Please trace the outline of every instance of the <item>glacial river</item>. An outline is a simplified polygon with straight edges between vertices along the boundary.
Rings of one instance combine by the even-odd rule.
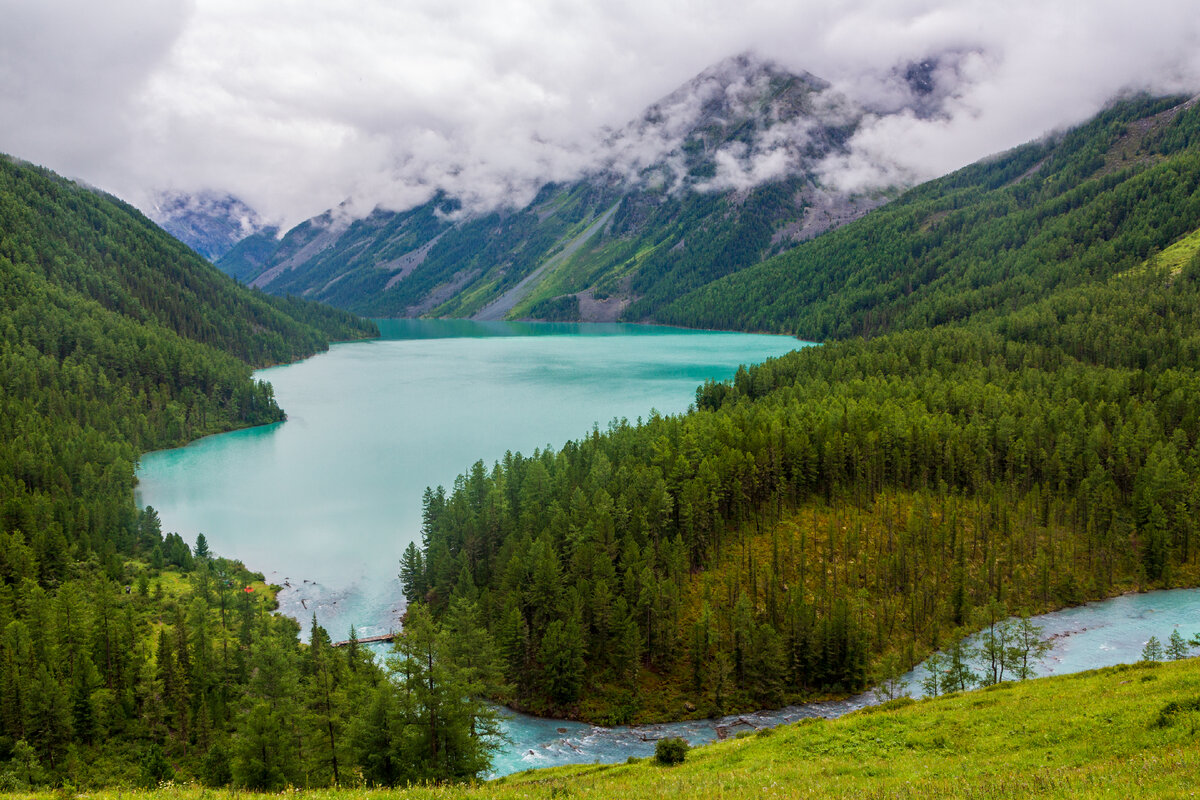
[[[651,756],[656,739],[669,736],[683,737],[695,746],[763,727],[771,727],[809,717],[836,717],[877,702],[870,691],[846,700],[814,703],[707,720],[631,727],[604,728],[513,714],[506,726],[512,744],[497,757],[492,768],[497,776],[532,768],[578,763],[618,763],[632,756]],[[1163,644],[1177,626],[1185,639],[1200,631],[1200,589],[1182,589],[1123,596],[1035,617],[1053,643],[1053,649],[1038,666],[1037,675],[1055,675],[1138,661],[1146,641],[1154,634]],[[920,667],[903,677],[912,696],[921,697],[919,681],[927,673]]]

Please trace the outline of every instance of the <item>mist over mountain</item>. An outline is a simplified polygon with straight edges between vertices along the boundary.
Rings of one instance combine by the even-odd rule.
[[[72,3],[10,4],[0,40],[0,148],[103,188],[149,213],[160,190],[229,192],[286,229],[348,200],[353,217],[364,217],[374,209],[408,210],[443,192],[473,210],[527,205],[546,182],[568,183],[597,168],[596,131],[620,128],[658,98],[728,54],[752,50],[797,73],[808,69],[879,118],[865,120],[850,146],[859,157],[832,171],[858,190],[935,177],[1058,128],[1080,124],[1121,93],[1167,94],[1200,86],[1200,19],[1186,3],[1142,2],[1133,14],[1121,0],[1066,5],[1020,0],[999,4],[977,0],[849,0],[838,4],[768,0],[738,5],[665,2],[554,8],[529,0],[494,3],[380,4],[371,0],[349,0],[341,6],[298,0],[288,15],[272,7],[189,0],[115,0],[100,10]],[[878,161],[891,169],[847,170]]]
[[[256,211],[232,195],[207,192],[192,195],[174,192],[165,192],[160,194],[153,207],[150,216],[160,227],[210,261],[215,261],[223,256],[240,241],[256,234],[274,235],[277,229],[264,221]]]
[[[437,192],[431,200],[400,212],[379,207],[361,216],[353,199],[288,231],[278,242],[270,232],[249,236],[217,263],[225,272],[267,292],[304,295],[366,314],[598,320],[652,320],[656,308],[690,290],[858,217],[890,198],[904,183],[863,185],[862,173],[903,177],[903,170],[883,156],[857,154],[852,144],[856,132],[883,113],[860,106],[815,75],[790,71],[748,52],[717,63],[654,104],[623,128],[598,132],[593,167],[574,180],[547,183],[524,205],[482,203],[480,198]],[[936,114],[940,80],[935,62],[917,69],[911,105],[895,104],[889,113]]]

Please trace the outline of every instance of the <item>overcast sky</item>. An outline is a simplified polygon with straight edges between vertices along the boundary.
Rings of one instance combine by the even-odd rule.
[[[745,50],[825,78],[855,99],[886,102],[894,66],[940,53],[955,53],[955,83],[945,118],[890,116],[859,133],[857,151],[884,154],[904,167],[899,174],[928,178],[1085,118],[1123,90],[1200,92],[1200,16],[1193,0],[846,0],[840,3],[803,0],[477,0],[274,0],[0,0],[0,150],[105,188],[146,209],[159,190],[232,192],[269,217],[291,224],[351,198],[355,210],[416,204],[438,187],[472,195],[478,203],[522,201],[542,180],[572,178],[594,162],[598,129],[619,126],[714,62]]]

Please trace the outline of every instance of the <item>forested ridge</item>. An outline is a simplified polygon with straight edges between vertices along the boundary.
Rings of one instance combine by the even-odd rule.
[[[272,592],[244,568],[162,530],[154,510],[134,507],[134,463],[147,450],[184,444],[197,436],[284,419],[268,384],[252,379],[252,368],[312,355],[334,341],[378,335],[372,323],[307,301],[270,297],[240,287],[129,206],[35,167],[0,157],[0,582],[0,792],[35,786],[153,785],[174,778],[263,789],[329,783],[354,775],[374,783],[473,776],[486,767],[487,746],[463,732],[490,725],[485,709],[456,700],[487,689],[486,648],[474,647],[470,659],[460,658],[448,633],[415,615],[403,647],[439,662],[435,671],[379,665],[354,645],[337,652],[315,622],[312,646],[300,645],[296,622],[271,613]],[[456,617],[454,642],[471,642],[472,620],[468,606]]]
[[[1141,262],[1146,256],[1194,228],[1200,205],[1197,195],[1197,105],[1177,98],[1126,100],[1066,134],[1031,143],[917,187],[859,221],[698,290],[654,313],[656,321],[690,326],[793,333],[811,341],[872,335],[904,328],[924,328],[966,319],[977,313],[1017,309],[1057,288],[1098,282]]]
[[[465,597],[477,601],[506,661],[512,703],[535,710],[612,721],[713,713],[860,688],[1006,613],[1029,613],[1131,590],[1196,583],[1200,473],[1200,333],[1195,314],[1200,294],[1200,220],[1200,108],[1176,99],[1127,101],[1055,141],[1026,146],[917,189],[883,209],[783,256],[712,291],[692,296],[698,316],[679,321],[845,337],[740,371],[732,382],[704,385],[690,414],[613,424],[560,449],[509,455],[490,469],[479,462],[450,488],[426,492],[423,548],[406,551],[401,572],[408,596],[439,608]]]

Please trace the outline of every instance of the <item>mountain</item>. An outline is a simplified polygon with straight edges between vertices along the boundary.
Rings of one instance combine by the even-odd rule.
[[[207,192],[193,195],[177,193],[164,193],[158,196],[149,214],[163,229],[210,261],[217,261],[238,243],[250,236],[261,235],[271,238],[277,232],[276,228],[265,223],[255,211],[240,200],[230,195]]]
[[[302,223],[276,241],[268,233],[248,237],[217,262],[221,269],[249,284],[275,294],[295,294],[370,315],[609,320],[649,320],[664,305],[693,289],[856,218],[885,201],[889,194],[847,195],[823,187],[817,174],[826,158],[842,153],[864,114],[811,74],[792,74],[767,61],[745,54],[717,64],[657,103],[623,129],[607,133],[600,147],[601,166],[574,183],[545,185],[528,206],[478,215],[465,211],[455,198],[442,195],[403,213],[378,209],[363,219],[354,219],[336,209]]]
[[[1162,248],[1196,225],[1193,168],[1200,98],[1143,99],[1121,102],[1074,130],[1016,148],[916,188],[865,219],[692,292],[657,312],[660,321],[690,326],[790,332],[811,340],[875,334],[892,329],[929,327],[1028,304],[1057,287],[1101,281],[1142,261],[1153,248]]]

